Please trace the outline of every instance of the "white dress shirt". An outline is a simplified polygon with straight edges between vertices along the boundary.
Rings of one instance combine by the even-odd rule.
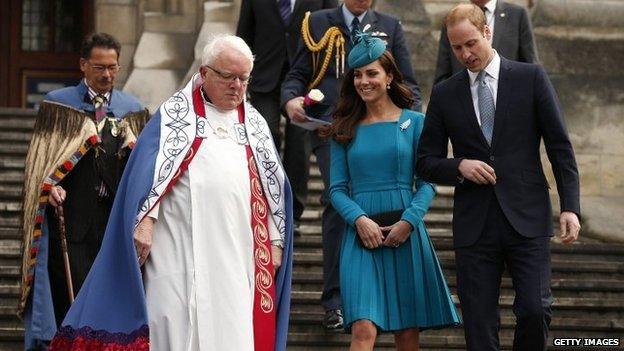
[[[494,56],[488,65],[484,69],[486,73],[485,81],[492,94],[495,107],[497,100],[497,94],[499,78],[501,58],[494,49]],[[477,92],[478,84],[476,81],[479,72],[473,72],[468,70],[470,85],[470,89],[474,108],[478,123],[481,125],[480,113],[478,103],[478,97]]]

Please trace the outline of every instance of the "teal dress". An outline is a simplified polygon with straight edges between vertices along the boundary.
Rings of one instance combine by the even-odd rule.
[[[353,322],[363,319],[370,320],[382,331],[395,331],[407,328],[429,329],[457,325],[460,321],[432,244],[425,227],[423,218],[436,192],[433,185],[417,178],[415,174],[417,144],[423,127],[424,114],[404,109],[398,121],[358,125],[353,141],[346,144],[339,144],[331,140],[331,181],[330,192],[332,204],[348,224],[342,243],[340,263],[340,284],[344,311],[345,327],[349,330]],[[396,248],[382,247],[370,250],[362,246],[355,230],[355,220],[359,217],[403,208],[402,219],[408,222],[415,228],[406,242]]]

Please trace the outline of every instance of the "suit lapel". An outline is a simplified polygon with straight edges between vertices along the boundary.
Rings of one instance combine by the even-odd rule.
[[[478,136],[481,143],[487,148],[489,148],[487,141],[483,135],[482,131],[478,123],[472,99],[470,88],[470,82],[468,74],[466,69],[464,69],[456,87],[456,92],[464,110],[463,116],[467,118],[467,122]]]
[[[510,83],[509,72],[511,69],[509,63],[505,58],[501,57],[501,65],[500,69],[497,93],[495,114],[492,141],[492,149],[495,149],[497,142],[500,137],[500,134],[506,120],[508,108],[509,96],[513,93],[511,92],[512,84]]]

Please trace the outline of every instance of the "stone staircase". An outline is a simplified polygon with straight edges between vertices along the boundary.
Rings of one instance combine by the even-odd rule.
[[[591,337],[622,338],[624,334],[624,245],[599,242],[588,238],[584,238],[573,246],[564,246],[552,240],[553,292],[555,297],[554,316],[551,326],[551,337]],[[23,328],[15,313],[19,293],[21,236],[18,232],[24,161],[34,120],[34,111],[14,109],[0,109],[0,351],[22,349]],[[321,208],[319,201],[322,185],[317,167],[313,165],[310,186],[310,194],[301,229],[302,235],[295,239],[295,261],[289,342],[289,350],[297,351],[312,350],[342,350],[348,347],[349,336],[344,334],[326,333],[321,326],[323,311],[319,304],[322,282],[320,221]],[[426,218],[427,225],[452,291],[456,292],[455,273],[450,226],[452,218],[451,210],[453,202],[451,188],[439,187],[439,192]],[[463,333],[461,328],[448,329],[426,331],[421,334],[421,349],[426,350],[464,350]],[[504,349],[511,349],[514,320],[511,310],[513,302],[513,292],[510,279],[504,276],[501,292],[501,342]],[[392,349],[394,339],[389,335],[382,335],[379,339],[376,350]],[[624,347],[611,347],[606,350],[624,350]]]

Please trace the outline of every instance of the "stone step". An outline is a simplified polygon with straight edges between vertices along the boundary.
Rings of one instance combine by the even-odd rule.
[[[0,140],[5,141],[10,141],[18,143],[29,143],[32,136],[32,132],[28,131],[11,131],[1,130],[0,128]]]
[[[0,114],[0,130],[7,131],[21,131],[32,132],[34,126],[35,120],[34,116],[9,116]]]
[[[299,333],[291,332],[288,336],[288,350],[343,350],[349,346],[350,335],[339,333],[329,333],[322,331],[315,333]],[[448,336],[428,335],[424,331],[419,340],[419,344],[422,349],[459,350],[465,349],[465,344],[463,336]],[[375,350],[391,349],[394,345],[393,335],[383,334],[378,337],[375,347]],[[511,339],[507,337],[501,339],[501,344],[506,346],[511,344]],[[306,348],[290,348],[292,347],[308,347]],[[503,348],[506,350],[510,348]]]
[[[25,155],[27,152],[29,145],[28,143],[19,143],[3,141],[0,141],[0,155]]]
[[[0,211],[0,227],[11,228],[16,228],[20,226],[21,222],[20,218],[16,215],[12,215],[8,216],[4,213]]]
[[[10,239],[21,240],[22,237],[19,229],[14,227],[0,227],[0,240]]]
[[[23,186],[24,178],[24,174],[23,170],[17,170],[13,169],[13,170],[0,169],[0,184],[17,184],[20,188]]]
[[[599,332],[613,334],[624,332],[624,324],[621,320],[586,318],[560,318],[555,316],[550,324],[550,328],[553,333],[557,331],[568,331],[572,330],[586,333]],[[290,325],[289,331],[293,332],[312,331],[319,328],[324,315],[322,311],[316,312],[298,311],[296,309],[291,310]],[[463,335],[463,328],[447,328],[440,330],[425,331],[423,335],[433,335],[437,334],[452,335]],[[511,315],[501,316],[501,329],[514,329],[516,321],[515,317]]]
[[[551,287],[557,296],[556,291],[569,291],[577,293],[598,292],[607,292],[615,295],[620,293],[624,299],[624,280],[606,277],[590,280],[578,277],[556,277],[551,279]],[[292,286],[305,286],[306,289],[321,290],[322,286],[322,272],[310,272],[300,271],[294,268]],[[512,289],[513,287],[511,279],[508,274],[504,274],[501,284],[501,287],[505,289]],[[452,288],[456,288],[456,279],[455,274],[445,274],[448,285]]]
[[[554,297],[553,310],[597,311],[606,312],[615,312],[621,314],[624,318],[624,298],[596,298],[574,297]],[[291,294],[293,304],[318,304],[321,295],[321,291],[298,291],[294,290]],[[500,296],[499,303],[502,308],[511,309],[513,306],[513,296]],[[456,300],[456,295],[453,299]]]
[[[606,262],[598,259],[581,261],[582,260],[572,260],[565,258],[553,258],[551,265],[553,271],[574,272],[581,273],[585,272],[592,273],[624,274],[624,262]],[[302,253],[295,250],[294,255],[294,263],[301,265],[322,265],[322,253]],[[437,253],[440,264],[444,267],[454,267],[455,263],[454,257],[454,253],[450,251],[438,251]]]
[[[21,203],[22,197],[22,188],[23,187],[12,184],[4,184],[0,183],[0,203],[3,203],[8,200],[19,200]]]
[[[0,201],[0,212],[4,212],[6,214],[10,214],[15,213],[19,214],[22,208],[22,206],[21,201],[15,200],[11,201]]]
[[[25,164],[25,155],[20,155],[16,156],[5,156],[0,159],[0,170],[19,170],[23,172]]]

